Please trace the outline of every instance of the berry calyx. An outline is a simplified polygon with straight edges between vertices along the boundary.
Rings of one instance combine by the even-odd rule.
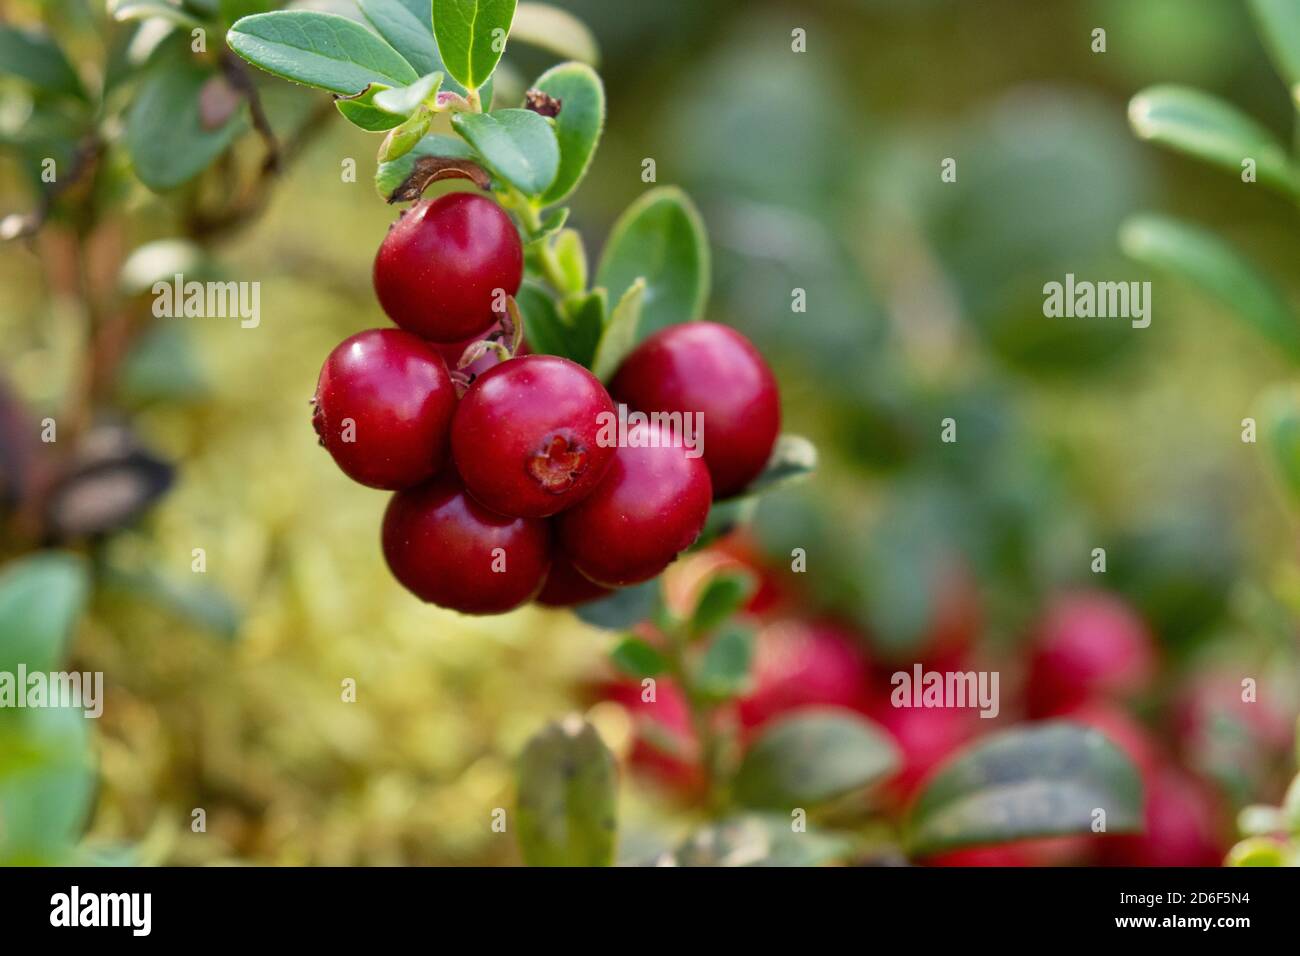
[[[391,226],[378,251],[373,268],[374,289],[385,312],[400,327],[437,343],[456,343],[479,336],[501,318],[502,296],[517,293],[523,275],[523,252],[519,233],[507,214],[494,202],[478,194],[459,192],[414,204]]]
[[[603,481],[584,500],[557,518],[561,547],[579,571],[594,582],[609,587],[625,586],[648,580],[662,571],[677,555],[695,541],[704,527],[712,497],[711,479],[702,458],[689,457],[686,449],[673,445],[671,436],[653,425],[636,424],[629,429],[627,446],[617,448]]]
[[[320,373],[313,403],[313,425],[320,439],[341,469],[352,479],[370,487],[389,490],[404,489],[432,477],[447,459],[451,421],[456,402],[455,390],[444,361],[430,345],[418,337],[396,329],[374,329],[355,334],[338,345],[327,358]]]
[[[425,484],[397,493],[390,501],[383,520],[382,547],[389,568],[400,583],[422,600],[469,614],[502,613],[524,604],[539,593],[549,569],[551,554],[550,531],[545,521],[506,517],[485,509],[468,496],[456,475],[447,474]]]
[[[483,505],[502,514],[526,517],[546,517],[577,504],[597,486],[614,456],[615,448],[600,435],[616,411],[602,384],[586,369],[570,360],[546,354],[513,358],[491,368],[478,377],[462,398],[452,423],[452,452],[468,491]]]
[[[713,322],[690,322],[669,327],[650,336],[628,356],[612,381],[611,391],[618,400],[640,411],[698,413],[702,414],[704,459],[712,476],[714,494],[721,499],[743,490],[765,467],[780,429],[779,397],[775,377],[755,347],[739,331]]]

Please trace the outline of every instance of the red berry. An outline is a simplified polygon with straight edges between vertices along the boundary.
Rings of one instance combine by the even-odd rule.
[[[702,413],[704,458],[711,474],[715,496],[723,498],[742,490],[761,472],[769,458],[780,427],[780,409],[776,380],[760,354],[744,336],[729,327],[709,322],[692,322],[671,326],[649,337],[626,358],[610,388],[617,399],[642,412],[697,412]]]
[[[1219,866],[1227,849],[1218,820],[1218,808],[1212,794],[1200,781],[1169,765],[1155,774],[1145,785],[1144,830],[1141,834],[1114,836],[1100,841],[1101,862],[1106,865],[1131,866]]]
[[[536,599],[537,603],[552,607],[568,607],[583,604],[612,594],[612,590],[593,583],[576,570],[568,559],[560,552],[554,556],[544,587]]]
[[[905,799],[914,793],[930,771],[983,730],[981,723],[992,723],[979,717],[977,711],[952,707],[925,708],[921,707],[895,707],[887,694],[877,700],[870,710],[870,716],[893,736],[903,758],[901,770],[889,781],[888,792],[897,799]]]
[[[372,281],[383,310],[398,326],[435,342],[452,343],[472,338],[486,331],[500,316],[493,310],[502,306],[497,296],[517,292],[523,275],[523,256],[520,236],[507,214],[495,202],[474,193],[456,192],[431,201],[418,201],[391,226],[375,258]]]
[[[602,429],[615,417],[614,405],[600,382],[587,370],[572,361],[552,355],[534,355],[509,360],[484,372],[463,396],[452,423],[452,451],[467,490],[482,504],[499,513],[527,517],[542,517],[555,514],[579,502],[597,486],[614,456],[615,446],[601,437]]]
[[[797,621],[781,621],[764,628],[759,634],[754,669],[754,689],[739,702],[739,715],[744,728],[756,728],[770,719],[795,708],[812,705],[836,706],[861,711],[865,710],[869,695],[866,659],[852,634],[832,624],[814,624]]]
[[[345,474],[367,486],[390,490],[407,488],[431,477],[446,461],[451,420],[456,404],[455,389],[443,360],[429,344],[409,333],[393,329],[366,330],[343,341],[328,356],[321,370],[314,400],[313,425],[322,442]]]
[[[580,572],[597,583],[613,587],[633,584],[655,577],[682,551],[696,540],[704,526],[712,498],[709,474],[701,458],[689,458],[685,449],[671,444],[672,437],[651,425],[633,425],[628,431],[628,445],[617,448],[604,479],[587,498],[557,519],[562,548]]]
[[[422,600],[466,613],[483,614],[506,612],[532,599],[541,588],[550,563],[550,535],[545,521],[504,517],[479,506],[465,492],[456,476],[448,474],[393,496],[384,515],[382,535],[383,550],[390,569],[399,582]]]
[[[648,702],[642,684],[623,681],[610,683],[603,688],[602,697],[624,706],[635,725],[635,741],[629,756],[629,763],[635,768],[657,777],[659,781],[677,791],[688,792],[698,788],[703,782],[702,769],[699,764],[699,748],[690,717],[690,710],[684,693],[670,678],[662,677],[655,681],[654,700]]]
[[[1051,605],[1039,627],[1029,672],[1025,698],[1030,716],[1041,717],[1061,713],[1094,698],[1128,696],[1146,687],[1156,669],[1153,641],[1143,621],[1131,607],[1118,597],[1102,592],[1080,592],[1061,597]]]

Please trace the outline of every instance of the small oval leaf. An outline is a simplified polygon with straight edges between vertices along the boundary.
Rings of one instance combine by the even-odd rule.
[[[534,87],[560,101],[561,105],[555,128],[560,155],[559,171],[541,199],[545,206],[562,201],[572,193],[587,171],[601,135],[605,116],[605,95],[599,76],[590,67],[580,63],[564,63],[550,69],[537,80]]]
[[[432,0],[433,27],[438,50],[448,73],[469,90],[475,90],[484,85],[495,69],[502,55],[515,13],[516,0]]]
[[[613,863],[617,828],[616,811],[617,770],[615,760],[593,727],[576,715],[548,725],[528,742],[521,757],[518,784],[518,829],[520,846],[526,863],[531,866],[607,866]]]
[[[52,551],[39,553],[11,562],[0,573],[0,672],[16,673],[19,663],[32,671],[48,671],[54,669],[65,655],[72,631],[86,604],[89,588],[89,575],[84,561],[72,554]]]
[[[540,196],[554,179],[559,165],[559,150],[554,129],[546,119],[532,112],[521,109],[507,109],[486,113],[457,113],[452,118],[453,127],[473,146],[487,168],[500,178],[530,197]]]

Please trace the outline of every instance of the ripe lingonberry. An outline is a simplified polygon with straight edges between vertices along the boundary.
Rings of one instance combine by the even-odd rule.
[[[612,591],[591,581],[578,572],[563,553],[556,553],[542,590],[536,598],[538,604],[553,607],[569,607],[589,602],[610,595]]]
[[[708,515],[712,494],[709,472],[702,459],[690,457],[685,449],[673,444],[672,436],[654,425],[638,424],[629,427],[626,446],[617,449],[602,481],[589,496],[557,519],[562,548],[581,574],[602,585],[618,588],[653,578],[698,537]]]
[[[391,226],[374,261],[373,283],[384,312],[400,327],[435,342],[454,343],[481,335],[499,318],[500,294],[515,295],[522,279],[523,259],[521,239],[510,218],[496,203],[478,194],[460,192],[416,203]]]
[[[1100,862],[1105,866],[1219,866],[1227,850],[1215,795],[1198,779],[1173,766],[1164,766],[1144,783],[1144,825],[1141,834],[1111,836],[1100,841]]]
[[[409,487],[430,478],[446,461],[451,421],[456,402],[455,389],[442,358],[428,343],[409,333],[394,329],[375,329],[352,335],[330,353],[321,370],[314,399],[313,425],[322,442],[343,471],[359,483],[391,491]]]
[[[1103,592],[1083,592],[1060,597],[1050,606],[1038,630],[1026,688],[1026,706],[1031,717],[1051,716],[1075,707],[1088,700],[1130,695],[1146,686],[1152,676],[1155,663],[1152,637],[1140,617],[1124,600]]]
[[[691,322],[668,327],[649,337],[627,357],[612,383],[611,390],[617,399],[642,412],[702,413],[704,457],[712,478],[714,494],[721,499],[740,491],[760,473],[769,458],[780,427],[780,409],[776,380],[760,354],[745,337],[732,328],[711,322]]]
[[[598,379],[580,365],[554,355],[535,355],[512,359],[483,372],[462,398],[452,424],[452,452],[466,487],[481,504],[503,514],[527,517],[546,517],[578,503],[598,485],[614,455],[613,443],[598,440],[605,421],[614,417],[614,404]]]
[[[397,493],[390,501],[383,520],[382,541],[385,558],[395,578],[420,599],[468,614],[504,613],[532,599],[541,589],[552,555],[548,525],[541,520],[503,517],[480,506],[467,495],[456,475],[448,473],[423,485]]]

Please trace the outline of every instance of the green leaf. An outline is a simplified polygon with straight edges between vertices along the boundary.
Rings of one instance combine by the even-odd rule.
[[[521,758],[518,785],[518,834],[524,861],[531,866],[609,866],[614,858],[616,834],[616,761],[591,725],[575,716],[549,724],[528,742]]]
[[[728,626],[717,633],[710,641],[700,661],[695,677],[695,684],[700,693],[713,701],[725,701],[744,694],[751,686],[751,675],[755,646],[755,635],[751,629],[737,626]]]
[[[1259,272],[1251,262],[1214,234],[1200,227],[1161,215],[1141,214],[1127,220],[1120,229],[1119,242],[1124,253],[1136,261],[1170,270],[1201,287],[1228,305],[1244,320],[1280,348],[1294,361],[1300,361],[1300,328],[1287,301],[1274,284]]]
[[[1285,845],[1274,839],[1267,837],[1252,837],[1241,841],[1232,847],[1228,854],[1225,865],[1235,867],[1280,867],[1288,865],[1288,856]]]
[[[188,13],[177,4],[163,0],[109,0],[107,11],[114,20],[123,22],[134,20],[161,19],[191,29],[203,26],[202,21]]]
[[[428,105],[428,101],[438,93],[444,76],[442,72],[435,72],[421,77],[418,81],[405,87],[383,90],[376,93],[373,102],[376,107],[387,112],[403,116],[410,116],[422,105]]]
[[[0,73],[15,76],[46,92],[84,99],[85,91],[75,71],[63,51],[53,39],[43,33],[0,24]]]
[[[88,741],[88,723],[81,708],[37,708],[20,711],[0,710],[0,865],[42,865],[65,864],[89,817],[94,795],[96,778]]]
[[[559,165],[559,150],[554,129],[546,119],[531,111],[520,109],[507,109],[486,113],[457,113],[452,118],[453,127],[473,146],[485,165],[494,175],[515,187],[526,196],[533,197],[542,194],[554,179]]]
[[[627,289],[613,310],[597,345],[591,367],[593,373],[603,381],[608,381],[615,374],[625,357],[635,347],[637,336],[643,313],[643,304],[646,294],[646,284],[644,279],[638,278]]]
[[[789,818],[774,814],[747,814],[730,818],[695,831],[672,852],[669,862],[684,867],[808,867],[821,865],[850,857],[855,847],[853,839],[840,834],[830,833],[811,827],[795,832]]]
[[[597,271],[596,284],[607,288],[612,297],[621,297],[637,278],[644,278],[646,285],[644,308],[640,331],[642,337],[672,324],[701,318],[706,305],[710,281],[708,242],[700,216],[686,195],[675,187],[658,187],[649,191],[626,209],[613,226]]]
[[[741,493],[746,496],[766,493],[808,477],[816,470],[818,459],[816,448],[807,438],[793,434],[783,434],[778,437],[768,461],[763,470]]]
[[[385,131],[394,128],[404,122],[404,117],[381,109],[374,102],[379,93],[393,89],[385,84],[372,83],[358,95],[345,97],[336,97],[334,102],[341,115],[354,125],[369,132]]]
[[[406,86],[416,81],[420,75],[400,54],[360,23],[340,15],[295,10],[274,12],[243,18],[230,29],[226,41],[236,53],[261,69],[291,81],[345,95],[360,93],[371,83],[380,83],[390,87]]]
[[[690,619],[689,628],[692,637],[697,638],[710,632],[739,611],[754,592],[756,585],[755,577],[747,571],[723,571],[711,577],[700,594]]]
[[[200,110],[200,97],[206,84],[227,82],[216,70],[185,58],[161,62],[154,67],[140,85],[127,115],[124,142],[137,176],[146,186],[159,191],[177,187],[199,174],[219,156],[246,127],[246,110],[243,104],[221,125],[214,129],[205,129]]]
[[[624,630],[651,617],[658,602],[659,583],[656,579],[631,587],[618,589],[608,597],[579,606],[575,610],[576,615],[587,624],[610,630]]]
[[[599,52],[595,37],[582,21],[567,11],[546,3],[525,2],[518,5],[510,32],[510,38],[552,53],[562,58],[578,61],[593,66],[598,64]]]
[[[431,0],[359,0],[362,13],[384,39],[421,75],[447,71],[439,55],[433,32]],[[467,95],[468,89],[448,75],[443,87],[461,95]],[[491,103],[491,80],[482,91],[484,109]]]
[[[470,165],[475,157],[473,152],[460,138],[438,134],[426,135],[410,152],[393,161],[380,164],[376,170],[375,185],[381,197],[390,202],[405,198],[418,198],[414,196],[395,196],[417,171],[421,159],[446,160],[457,160]]]
[[[427,134],[433,119],[433,113],[426,109],[421,109],[405,120],[402,124],[390,131],[381,145],[378,157],[379,164],[391,163],[410,153],[413,149]]]
[[[633,634],[626,634],[620,639],[611,652],[611,661],[617,669],[630,677],[638,679],[657,676],[667,670],[667,663],[660,652],[643,639]]]
[[[1250,0],[1250,7],[1257,22],[1262,39],[1279,73],[1288,85],[1293,102],[1300,108],[1300,7],[1292,0]]]
[[[572,350],[573,329],[559,311],[550,295],[532,281],[525,281],[516,296],[516,300],[524,316],[525,336],[531,348],[537,353],[557,355],[577,361]]]
[[[579,233],[572,229],[566,229],[558,232],[553,241],[553,252],[556,262],[565,281],[565,292],[572,294],[581,293],[587,287],[588,267],[586,253]],[[560,210],[567,213],[567,208]]]
[[[551,68],[537,80],[534,87],[561,101],[561,106],[555,128],[560,154],[559,171],[542,198],[543,205],[549,205],[562,201],[574,191],[588,169],[602,132],[605,116],[605,96],[600,78],[591,67],[581,63],[564,63]]]
[[[33,671],[48,671],[56,668],[64,657],[75,625],[84,610],[89,590],[89,576],[84,560],[67,553],[47,551],[10,562],[0,574],[0,672],[14,673],[20,663]]]
[[[802,709],[768,724],[746,755],[735,780],[735,796],[744,805],[788,810],[823,803],[864,788],[894,772],[900,762],[897,750],[888,734],[864,718],[829,708]]]
[[[921,856],[972,846],[994,844],[1033,837],[1091,833],[1095,810],[1105,810],[1106,833],[1134,832],[1142,828],[1142,787],[1138,773],[1125,754],[1098,731],[1064,721],[1049,721],[989,736],[947,763],[930,778],[911,810],[908,827],[910,851]]]
[[[433,0],[432,8],[434,31],[439,51],[448,73],[468,89],[473,90],[482,86],[492,74],[503,53],[515,11],[516,0]]]
[[[561,310],[571,329],[570,346],[573,352],[572,359],[590,369],[593,362],[596,350],[605,326],[608,309],[607,292],[602,288],[595,289],[565,297]]]
[[[1141,91],[1130,102],[1128,113],[1131,126],[1140,138],[1159,143],[1240,175],[1244,158],[1254,159],[1258,180],[1295,197],[1299,188],[1285,148],[1262,126],[1229,103],[1195,89],[1172,85],[1161,85]]]

